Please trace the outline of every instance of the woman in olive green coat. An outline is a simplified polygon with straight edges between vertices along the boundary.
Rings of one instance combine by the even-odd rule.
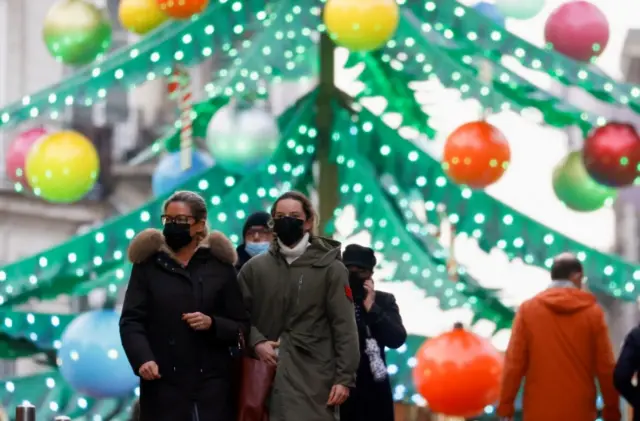
[[[340,260],[340,244],[335,241],[311,235],[316,218],[310,200],[299,192],[288,192],[278,198],[271,209],[273,229],[277,237],[268,252],[253,258],[242,268],[239,277],[251,315],[252,324],[249,341],[257,356],[266,363],[277,365],[277,372],[269,405],[270,421],[334,421],[337,407],[349,397],[349,388],[355,386],[355,377],[360,358],[357,328],[347,270]]]

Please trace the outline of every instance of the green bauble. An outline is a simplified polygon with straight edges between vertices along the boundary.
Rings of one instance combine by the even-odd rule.
[[[582,212],[591,212],[599,209],[608,203],[612,203],[616,196],[617,192],[615,190],[597,183],[589,176],[585,168],[580,151],[574,151],[567,155],[558,165],[554,170],[553,175],[553,188],[556,195],[567,207],[575,211]]]
[[[50,8],[45,20],[43,30],[43,38],[50,53],[55,59],[68,65],[77,66],[89,64],[110,48],[112,37],[112,29],[109,20],[102,11],[92,4],[84,0],[60,0]]]

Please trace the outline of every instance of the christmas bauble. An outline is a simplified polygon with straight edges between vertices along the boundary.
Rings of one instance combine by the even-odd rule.
[[[477,121],[464,124],[452,132],[447,139],[444,147],[443,162],[443,168],[455,183],[475,188],[484,188],[500,179],[508,167],[510,159],[510,147],[505,137],[499,129],[484,121]]]
[[[279,145],[280,139],[280,134],[276,119],[268,112],[259,107],[238,109],[234,103],[220,109],[210,121],[207,130],[207,145],[217,164],[234,173],[245,173],[249,171],[253,171],[262,165],[267,163]]]
[[[24,186],[28,185],[25,170],[26,157],[35,143],[47,134],[47,130],[41,127],[37,127],[25,131],[21,133],[10,143],[5,156],[5,170],[7,175],[12,181],[20,183]]]
[[[174,19],[189,19],[194,15],[202,13],[207,7],[209,3],[209,0],[157,0],[157,3],[162,11],[168,16]]]
[[[413,378],[416,389],[427,401],[432,412],[443,415],[470,418],[482,413],[485,407],[495,403],[499,397],[501,376],[503,368],[503,358],[488,340],[466,330],[459,324],[453,330],[431,339],[426,340],[415,355],[416,364],[413,370]]]
[[[121,343],[119,331],[119,315],[111,310],[99,310],[81,314],[68,325],[61,338],[61,346],[58,352],[59,370],[64,380],[77,391],[93,398],[116,398],[129,397],[139,382],[128,361]]]
[[[589,176],[584,165],[581,151],[574,151],[567,155],[556,167],[553,172],[553,188],[557,198],[565,204],[570,209],[580,212],[589,212],[597,210],[609,203],[613,203],[616,194],[615,190],[597,183]]]
[[[329,0],[325,3],[323,18],[329,34],[337,45],[344,47],[353,51],[370,51],[382,47],[394,34],[397,28],[399,20],[399,9],[395,0]]]
[[[123,27],[136,34],[143,35],[158,27],[168,19],[167,15],[160,10],[157,0],[121,0],[119,7],[119,18]]]
[[[181,163],[181,151],[166,154],[160,160],[152,176],[152,189],[155,196],[158,197],[169,194],[180,188],[193,177],[201,175],[209,168],[213,166],[213,160],[206,154],[193,148],[192,153],[192,162],[190,168],[186,170],[182,170]]]
[[[495,4],[499,11],[506,17],[522,20],[530,19],[536,16],[544,8],[545,2],[544,0],[496,0]]]
[[[92,142],[81,134],[73,131],[62,131],[43,137],[34,144],[26,159],[26,176],[34,194],[48,201],[56,203],[71,203],[81,199],[93,188],[97,180],[99,172],[99,160],[97,152]]]
[[[60,0],[50,8],[44,22],[43,37],[46,45],[50,53],[55,59],[68,65],[78,66],[90,63],[103,53],[107,51],[111,44],[112,30],[110,22],[103,12],[90,2],[83,0]]]
[[[586,138],[583,148],[583,159],[588,174],[598,183],[612,187],[623,187],[631,185],[640,174],[638,167],[640,163],[640,137],[634,127],[630,124],[613,122],[596,129]]]
[[[586,1],[578,0],[562,4],[549,15],[545,25],[545,40],[552,45],[555,50],[573,59],[586,62],[600,55],[607,46],[610,32],[609,24],[605,15],[598,7]]]
[[[504,26],[505,22],[505,18],[501,12],[494,4],[485,2],[480,2],[475,5],[474,9],[493,21],[500,26]]]

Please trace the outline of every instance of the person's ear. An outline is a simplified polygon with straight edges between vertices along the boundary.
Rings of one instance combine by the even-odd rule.
[[[206,228],[206,221],[202,220],[195,223],[191,226],[191,235],[194,236],[199,235],[203,237],[204,237],[205,232]]]
[[[305,233],[307,232],[311,232],[313,228],[313,219],[309,219],[304,222],[303,229]]]

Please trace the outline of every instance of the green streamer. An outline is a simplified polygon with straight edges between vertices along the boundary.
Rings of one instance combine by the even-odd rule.
[[[550,49],[543,50],[514,35],[479,12],[454,0],[430,0],[423,2],[407,2],[406,6],[426,25],[443,34],[446,39],[452,39],[461,43],[472,41],[474,45],[469,48],[474,54],[480,50],[497,63],[506,55],[513,57],[522,65],[531,69],[544,72],[563,84],[581,87],[599,100],[613,104],[630,107],[634,112],[640,112],[640,88],[632,84],[617,82],[606,76],[592,70],[588,66],[568,58]]]

